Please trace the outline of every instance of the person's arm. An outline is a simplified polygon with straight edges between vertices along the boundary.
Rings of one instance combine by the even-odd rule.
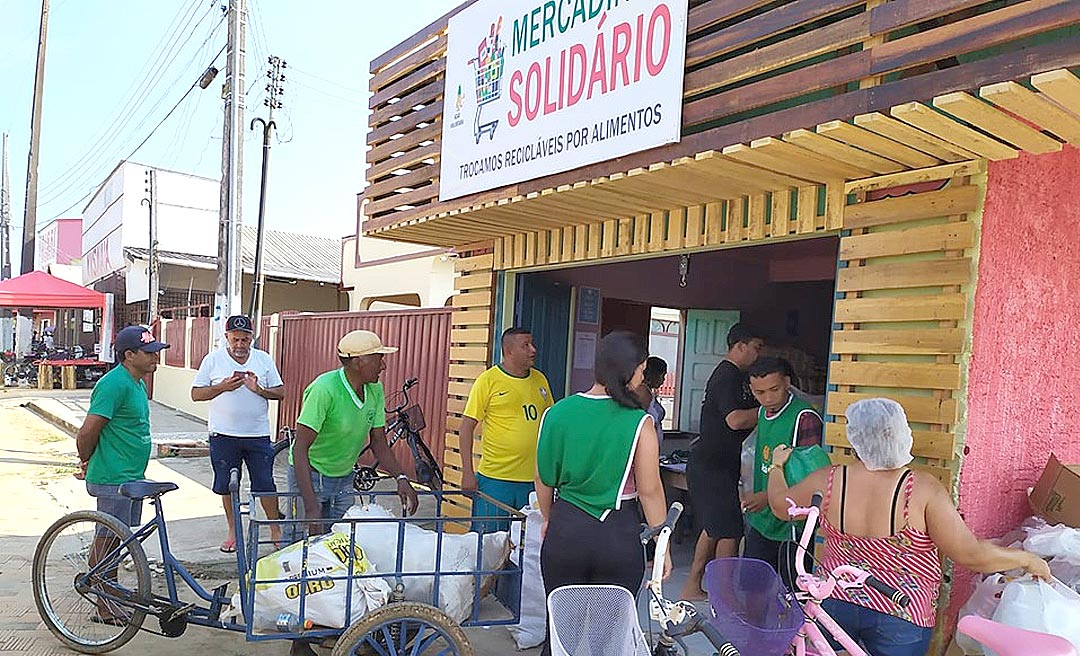
[[[554,488],[547,485],[542,481],[539,469],[537,469],[534,482],[537,499],[542,514],[543,520],[541,531],[541,539],[545,536],[554,499]]]
[[[768,475],[766,492],[769,506],[776,517],[786,521],[791,520],[788,510],[788,502],[789,498],[801,507],[809,506],[815,492],[821,492],[826,489],[832,468],[824,467],[813,472],[794,486],[788,487],[783,471],[783,467],[792,453],[792,449],[784,445],[780,445],[773,452],[772,463]]]
[[[242,384],[255,394],[267,400],[281,400],[284,396],[284,386],[280,385],[267,388],[262,386],[259,381],[258,376],[254,373],[249,371],[241,378]]]
[[[219,383],[201,387],[192,387],[191,392],[191,399],[196,402],[209,401],[215,398],[221,394],[239,389],[244,383],[244,378],[234,375],[219,382]]]
[[[398,493],[402,500],[404,515],[411,515],[416,511],[418,504],[418,498],[411,484],[403,474],[403,470],[388,444],[385,432],[385,427],[373,427],[369,434],[369,444],[373,454],[379,463],[379,467],[396,478]]]
[[[823,445],[823,423],[821,418],[816,412],[809,410],[804,410],[799,416],[796,429],[795,440],[795,446],[799,447],[818,446]]]
[[[265,386],[255,392],[267,400],[282,400],[285,395],[285,387],[277,368],[269,354],[261,354],[268,364],[266,377],[264,381]]]
[[[756,427],[758,418],[758,408],[751,409],[739,409],[728,412],[725,417],[726,424],[733,430],[749,430]]]
[[[315,430],[303,424],[298,423],[292,449],[294,475],[299,493],[304,505],[304,518],[310,520],[317,520],[321,518],[321,507],[316,497],[311,477],[311,467],[309,457],[309,449],[317,437]],[[311,530],[315,532],[321,532],[321,526],[316,522],[310,522]]]
[[[648,416],[641,427],[633,457],[633,472],[640,503],[648,525],[655,528],[666,520],[667,507],[663,484],[659,468],[659,445],[653,420]],[[665,558],[664,578],[670,575],[672,568],[670,551],[668,551]]]
[[[476,428],[478,424],[477,420],[467,416],[463,416],[461,426],[459,430],[459,446],[462,462],[462,489],[468,491],[476,490],[477,486],[474,469],[473,456],[473,444]]]
[[[98,444],[102,430],[108,422],[108,418],[94,414],[87,414],[76,436],[76,443],[80,464],[80,473],[84,475],[86,467]]]
[[[1025,551],[1001,547],[987,540],[979,540],[966,525],[953,504],[952,499],[937,479],[916,473],[918,485],[932,487],[932,492],[927,504],[925,513],[927,532],[942,553],[962,567],[981,573],[1003,572],[1014,569],[1022,569],[1033,575],[1046,580],[1050,578],[1049,566],[1041,557]]]

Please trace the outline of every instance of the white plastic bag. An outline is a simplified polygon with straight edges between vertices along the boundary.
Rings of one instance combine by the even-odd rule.
[[[1065,557],[1080,561],[1080,530],[1061,524],[1039,527],[1030,531],[1023,543],[1024,550],[1034,553],[1045,558],[1058,557]]]
[[[527,649],[539,645],[544,641],[547,623],[546,606],[546,595],[540,565],[542,514],[536,505],[534,492],[530,496],[531,505],[520,510],[526,517],[524,545],[512,551],[511,558],[515,564],[520,564],[522,569],[520,616],[519,624],[507,627],[519,649]],[[512,536],[519,536],[519,529],[515,526],[511,531]]]
[[[1072,589],[1076,592],[1080,593],[1080,558],[1060,557],[1055,557],[1048,563],[1053,576],[1064,584]]]
[[[355,578],[352,582],[351,612],[349,618],[345,617],[349,586],[347,580],[334,580],[330,577],[347,576],[350,560],[354,576],[377,572],[357,538],[351,558],[349,551],[350,539],[347,534],[332,532],[327,534],[307,539],[307,576],[303,618],[319,625],[335,628],[343,628],[357,621],[366,613],[387,603],[391,588],[382,578]],[[289,614],[300,620],[301,579],[304,571],[303,552],[304,541],[300,541],[257,560],[255,571],[256,580],[253,611],[253,626],[258,631],[274,630],[278,615]],[[290,582],[262,583],[257,581],[288,579]]]
[[[391,512],[376,504],[352,506],[345,515],[345,519],[387,519],[383,522],[356,522],[356,540],[364,545],[367,556],[374,565],[392,581],[397,570],[399,521]],[[435,572],[438,534],[407,522],[405,528],[403,557],[400,573]],[[467,620],[472,610],[475,577],[471,575],[439,576],[439,594],[438,607],[457,623]],[[478,534],[472,532],[459,535],[444,532],[442,536],[442,553],[438,571],[443,572],[477,571],[477,556]],[[507,532],[487,533],[483,537],[483,571],[495,570],[501,565],[507,549]],[[432,603],[434,576],[402,576],[406,600]],[[334,524],[334,530],[349,535],[350,523]]]
[[[744,497],[753,494],[754,480],[754,468],[756,453],[756,442],[757,430],[756,426],[745,439],[742,445],[741,452],[740,494]]]
[[[1067,639],[1080,651],[1080,595],[1056,581],[1049,584],[1041,581],[1025,579],[1011,582],[1007,585],[1002,593],[1001,600],[992,619],[1006,625],[1059,636]]]
[[[1001,594],[1009,581],[1001,574],[991,574],[977,583],[972,595],[959,611],[959,617],[974,615],[988,619],[992,618],[1000,602]],[[957,644],[966,655],[970,656],[984,654],[982,645],[972,638],[958,631],[956,637]]]

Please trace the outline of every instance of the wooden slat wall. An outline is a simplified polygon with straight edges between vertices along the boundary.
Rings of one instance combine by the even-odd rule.
[[[500,270],[570,263],[654,253],[714,248],[795,236],[807,236],[838,230],[839,224],[829,227],[826,217],[831,211],[839,216],[843,210],[843,183],[838,181],[830,185],[794,187],[774,192],[763,192],[702,204],[600,223],[581,224],[509,235],[496,240],[494,268]],[[827,196],[825,214],[819,214],[819,195]],[[829,194],[827,189],[835,189],[836,193]]]
[[[1064,36],[1028,50],[1021,49],[1021,39],[1080,23],[1080,3],[1069,0],[1016,0],[1003,7],[994,0],[860,0],[792,0],[788,2],[753,0],[708,0],[692,3],[689,18],[682,143],[665,149],[665,156],[647,160],[647,153],[624,158],[620,164],[610,162],[440,204],[438,173],[446,40],[446,16],[372,63],[366,212],[373,227],[491,200],[519,196],[628,169],[625,162],[663,161],[795,129],[832,119],[848,119],[860,113],[885,110],[899,103],[930,99],[940,94],[971,88],[957,83],[964,80],[973,85],[1008,80],[1054,68],[1080,64],[1080,38]],[[963,98],[946,108],[969,114],[976,125],[1001,120]],[[937,63],[997,46],[993,61],[973,61],[940,71]],[[1007,128],[1027,145],[1050,150],[1054,145],[1014,123]],[[851,163],[861,166],[890,166],[888,162],[863,157]],[[900,117],[920,125],[937,117],[929,115]],[[800,103],[800,97],[822,90],[827,97]],[[794,143],[824,143],[802,133]],[[971,159],[972,153],[959,153],[959,159]],[[1052,106],[1034,109],[1053,113]]]
[[[452,299],[453,312],[450,339],[450,379],[448,387],[446,449],[444,455],[444,476],[447,483],[454,488],[460,488],[462,480],[459,428],[470,389],[478,376],[489,366],[495,293],[493,267],[495,255],[490,248],[463,253],[456,262],[454,287],[458,292]],[[468,504],[460,504],[455,500],[444,502],[444,513],[468,518],[470,511]],[[473,450],[475,465],[479,464],[480,444],[475,441]]]
[[[916,466],[931,472],[951,489],[956,475],[959,452],[955,429],[958,419],[958,397],[965,383],[961,356],[965,350],[964,322],[969,319],[969,297],[974,281],[973,251],[977,246],[977,213],[984,192],[970,177],[982,171],[980,163],[972,163],[848,183],[847,190],[856,201],[844,208],[844,234],[840,243],[836,301],[827,402],[826,443],[832,447],[835,462],[851,461],[853,454],[845,435],[844,412],[853,401],[874,396],[888,396],[902,403],[912,423]],[[919,194],[895,185],[922,183]]]

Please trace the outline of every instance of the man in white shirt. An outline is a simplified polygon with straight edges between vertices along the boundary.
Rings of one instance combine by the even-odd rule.
[[[228,488],[231,468],[241,469],[241,462],[246,464],[253,492],[272,495],[259,497],[268,519],[280,519],[273,475],[273,447],[270,438],[269,401],[283,399],[284,386],[273,359],[264,351],[251,347],[253,336],[252,322],[247,316],[237,315],[226,319],[226,348],[210,353],[203,359],[193,383],[191,398],[195,402],[209,401],[210,456],[214,472],[213,491],[222,496],[228,528],[227,536],[220,548],[221,552],[230,553],[236,550],[232,506]],[[280,528],[273,524],[270,537],[275,541],[280,539]]]

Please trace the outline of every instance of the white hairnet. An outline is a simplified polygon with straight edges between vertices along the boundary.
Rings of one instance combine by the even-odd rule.
[[[912,433],[902,406],[895,401],[887,398],[873,398],[858,401],[849,406],[845,414],[847,419],[847,437],[861,462],[870,470],[887,470],[900,468],[911,462]]]

